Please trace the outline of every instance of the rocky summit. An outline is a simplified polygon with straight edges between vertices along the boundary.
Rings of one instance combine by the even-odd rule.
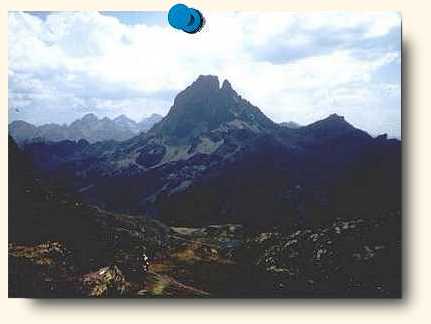
[[[208,75],[206,76],[201,76],[187,88],[176,96],[174,104],[165,118],[150,131],[154,134],[159,134],[168,138],[172,141],[188,141],[203,134],[222,128],[226,129],[231,128],[243,128],[258,132],[267,131],[275,128],[274,123],[268,118],[257,108],[239,96],[233,89],[229,81],[225,80],[221,87],[216,76]]]

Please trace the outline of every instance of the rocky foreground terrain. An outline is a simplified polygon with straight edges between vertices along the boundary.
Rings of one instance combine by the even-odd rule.
[[[113,230],[115,251],[110,256],[98,261],[90,259],[84,265],[74,259],[75,255],[64,245],[57,241],[49,241],[43,244],[31,245],[9,244],[9,293],[11,297],[399,297],[401,293],[399,283],[401,279],[400,268],[400,235],[395,239],[387,235],[400,225],[383,218],[371,222],[360,219],[345,221],[340,220],[319,228],[298,230],[290,233],[277,232],[247,233],[239,225],[223,225],[204,228],[163,228],[163,233],[154,232],[152,237],[144,232],[152,226],[139,224],[133,228],[122,219]],[[148,272],[143,269],[142,250],[152,257]],[[111,214],[111,221],[116,222]]]

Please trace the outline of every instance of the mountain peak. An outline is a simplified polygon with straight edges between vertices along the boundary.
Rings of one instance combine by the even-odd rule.
[[[354,127],[353,125],[346,121],[344,117],[334,113],[323,119],[308,125],[304,127],[304,131],[310,131],[316,135],[321,137],[332,136],[339,136],[349,134],[355,134],[359,136],[363,136],[365,138],[371,138],[370,135],[365,132]]]
[[[12,121],[9,125],[10,126],[34,126],[34,125],[23,120],[16,120]]]
[[[196,87],[201,88],[199,89],[206,88],[212,90],[218,90],[220,87],[219,80],[217,76],[213,75],[201,75],[193,82],[192,87]]]
[[[96,121],[98,120],[97,116],[93,113],[88,113],[82,117],[82,120],[85,121]]]
[[[226,79],[223,81],[222,88],[220,89],[224,90],[222,89],[227,90],[232,90],[232,87],[230,82]]]
[[[120,115],[115,118],[114,117],[114,121],[127,121],[131,120],[124,114],[122,114]]]
[[[272,128],[275,124],[260,111],[259,109],[237,95],[233,89],[229,81],[225,80],[221,88],[218,77],[211,75],[201,75],[191,85],[181,92],[175,97],[174,104],[165,118],[150,131],[153,133],[159,133],[175,141],[184,141],[199,136],[204,133],[215,130],[224,125],[224,129],[234,127],[247,128],[256,132],[263,131]]]
[[[160,122],[163,118],[164,117],[159,114],[155,113],[153,113],[148,117],[144,117],[138,124],[140,128],[141,131],[147,131],[153,127],[156,123]]]
[[[133,120],[129,118],[124,114],[122,114],[113,119],[113,122],[119,125],[133,127],[136,125],[136,122]]]
[[[354,128],[351,124],[346,121],[344,117],[339,115],[335,113],[334,113],[321,120],[315,122],[306,126],[309,128],[347,128]]]
[[[238,96],[238,95],[234,89],[233,89],[231,84],[226,78],[223,82],[221,89],[221,90],[224,94],[228,94],[231,95]]]
[[[326,120],[339,121],[345,121],[345,120],[344,116],[339,115],[335,113],[334,113],[330,115],[326,118]]]

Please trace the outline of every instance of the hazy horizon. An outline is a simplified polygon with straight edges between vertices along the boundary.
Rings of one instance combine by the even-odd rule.
[[[49,123],[68,124],[88,113],[93,113],[100,118],[106,117],[113,118],[123,114],[138,122],[154,113],[165,116],[172,105],[174,96],[202,74],[216,74],[220,80],[228,79],[239,94],[263,111],[267,116],[277,123],[292,121],[305,125],[324,118],[333,113],[344,116],[349,123],[374,135],[386,133],[391,137],[401,138],[401,19],[398,13],[324,13],[304,14],[282,13],[205,13],[207,24],[202,32],[192,35],[179,32],[168,26],[163,12],[122,13],[114,12],[33,12],[10,12],[9,20],[9,122],[20,119],[36,125]]]
[[[9,124],[10,124],[14,121],[23,121],[31,124],[35,126],[40,126],[45,125],[51,123],[61,125],[69,125],[75,121],[79,119],[82,119],[84,116],[92,114],[96,116],[99,120],[104,118],[108,118],[112,120],[124,115],[125,116],[131,120],[137,123],[138,123],[145,119],[149,118],[154,114],[161,115],[159,116],[165,117],[165,115],[163,115],[155,113],[151,113],[148,115],[144,116],[140,119],[135,119],[127,115],[122,113],[111,117],[103,115],[98,115],[98,113],[96,112],[89,111],[84,113],[79,117],[69,122],[60,123],[53,120],[53,121],[46,123],[33,123],[24,119],[19,119],[9,120]]]

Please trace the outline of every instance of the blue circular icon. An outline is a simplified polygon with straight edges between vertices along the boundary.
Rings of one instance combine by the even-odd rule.
[[[190,8],[183,4],[176,4],[169,10],[168,15],[168,21],[171,26],[177,29],[183,30],[188,33],[196,33],[202,28],[204,19],[201,13],[197,9]]]
[[[181,29],[184,31],[188,33],[194,33],[200,30],[201,29],[203,20],[202,17],[201,13],[197,10],[192,8],[190,8],[191,19],[189,23]]]
[[[189,24],[192,18],[190,12],[189,8],[183,4],[176,4],[169,10],[168,14],[168,18],[169,24],[173,27],[177,29],[182,29],[188,24]]]

